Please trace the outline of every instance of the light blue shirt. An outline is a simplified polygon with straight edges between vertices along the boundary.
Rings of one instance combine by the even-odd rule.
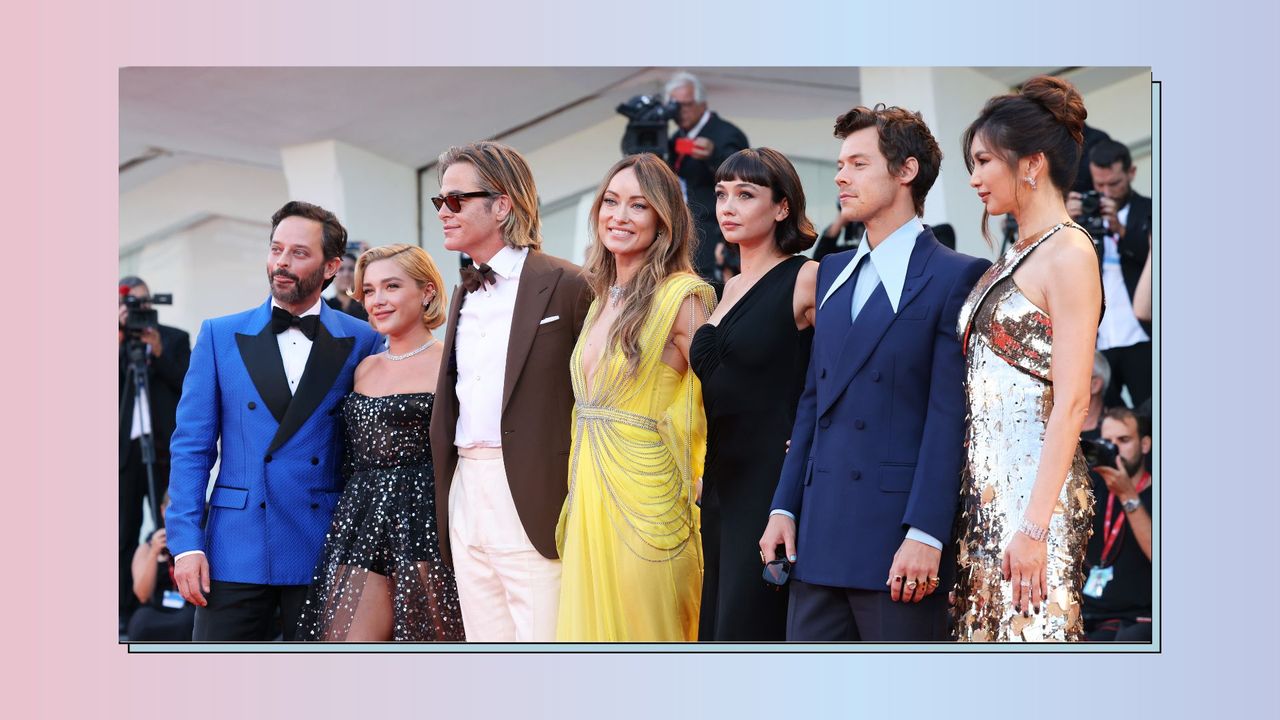
[[[925,227],[918,217],[912,216],[909,220],[872,249],[864,233],[862,241],[853,258],[837,277],[819,303],[820,308],[842,284],[848,281],[864,256],[870,256],[856,279],[851,307],[851,319],[855,319],[878,285],[883,285],[894,313],[897,313],[911,255],[914,249],[916,240]],[[941,542],[929,534],[911,526],[905,537],[941,550],[943,546]],[[793,514],[785,510],[775,509],[770,514],[782,514],[795,519]]]
[[[878,285],[883,284],[893,311],[897,313],[909,262],[917,238],[925,229],[918,217],[912,216],[907,222],[892,233],[872,249],[864,232],[862,241],[852,260],[841,272],[824,295],[820,307],[848,280],[864,256],[870,255],[864,268],[858,275],[853,292],[851,317],[855,319]]]

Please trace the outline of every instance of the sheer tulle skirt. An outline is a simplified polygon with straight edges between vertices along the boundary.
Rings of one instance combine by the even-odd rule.
[[[369,470],[352,476],[335,512],[334,519],[302,611],[300,638],[330,641],[384,639],[419,641],[463,641],[464,635],[453,572],[441,561],[436,530],[431,468],[427,466]]]

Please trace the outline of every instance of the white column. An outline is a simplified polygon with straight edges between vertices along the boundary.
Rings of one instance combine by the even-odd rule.
[[[995,254],[984,242],[980,225],[983,207],[968,184],[969,177],[960,143],[963,132],[976,117],[989,97],[1009,91],[1007,87],[973,69],[965,68],[866,68],[861,71],[863,104],[869,107],[881,102],[920,112],[940,145],[944,158],[939,176],[926,199],[924,221],[927,225],[950,223],[956,230],[958,251],[990,259]],[[999,244],[999,220],[992,223],[992,238]]]
[[[347,230],[350,243],[360,242],[370,247],[394,243],[418,244],[416,189],[416,176],[413,168],[393,162],[359,147],[333,140],[281,148],[281,154],[290,198],[314,203],[334,212]]]

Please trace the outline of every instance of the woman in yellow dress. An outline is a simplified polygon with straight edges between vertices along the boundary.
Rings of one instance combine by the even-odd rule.
[[[693,273],[690,257],[695,228],[675,174],[656,155],[643,154],[626,157],[608,172],[593,203],[594,239],[585,264],[596,296],[570,362],[575,401],[568,495],[556,532],[563,572],[556,639],[568,641],[696,641],[703,570],[697,501],[706,445],[706,429],[699,382],[687,363],[693,331],[705,322],[716,304],[713,289]]]

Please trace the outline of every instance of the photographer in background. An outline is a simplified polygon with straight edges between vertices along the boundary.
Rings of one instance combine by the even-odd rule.
[[[169,479],[169,440],[174,430],[176,409],[190,358],[190,340],[187,332],[156,323],[148,287],[139,277],[129,275],[119,281],[119,384],[120,398],[119,443],[119,618],[122,633],[137,603],[132,588],[131,562],[138,542],[143,515],[143,504],[148,496],[148,479],[142,444],[144,433],[154,440],[155,458],[153,469],[157,499],[164,496]],[[145,364],[147,379],[143,403],[134,403],[139,394],[130,372],[130,349],[137,351]]]
[[[132,589],[141,606],[134,612],[128,625],[127,634],[129,642],[148,641],[191,641],[194,626],[195,606],[185,601],[174,587],[172,557],[166,545],[166,529],[158,526],[137,548],[132,559]],[[160,511],[162,520],[168,507],[169,499],[166,492]]]
[[[1090,641],[1116,641],[1145,642],[1151,640],[1152,582],[1151,566],[1152,522],[1150,512],[1152,501],[1152,478],[1145,459],[1151,448],[1152,440],[1148,421],[1128,408],[1109,408],[1103,416],[1101,442],[1094,444],[1092,460],[1098,463],[1093,469],[1095,505],[1094,526],[1086,554],[1085,566],[1089,569],[1083,592],[1083,615],[1087,637]]]
[[[1111,372],[1109,363],[1101,351],[1095,350],[1091,375],[1089,404],[1086,411],[1085,421],[1082,426],[1081,440],[1095,441],[1101,438],[1101,430],[1104,408],[1104,398],[1110,385]]]
[[[1133,408],[1139,406],[1152,395],[1152,369],[1151,324],[1139,320],[1134,311],[1135,296],[1150,249],[1149,237],[1152,225],[1152,201],[1132,190],[1131,183],[1136,173],[1129,150],[1124,144],[1111,140],[1098,142],[1089,155],[1090,171],[1095,191],[1087,193],[1071,192],[1068,197],[1067,210],[1072,217],[1089,231],[1101,248],[1101,262],[1106,308],[1099,330],[1097,346],[1106,355],[1112,370],[1111,384],[1105,399],[1107,407],[1122,406],[1121,389],[1127,387]]]
[[[362,304],[349,294],[354,288],[354,280],[357,255],[348,251],[343,255],[342,264],[334,278],[333,285],[335,293],[334,297],[325,301],[330,307],[362,320],[368,320],[368,315]]]
[[[708,108],[704,89],[697,77],[687,72],[678,72],[668,82],[664,90],[667,101],[677,103],[680,108],[675,119],[679,129],[671,137],[667,161],[679,178],[686,201],[693,215],[700,237],[694,249],[695,270],[706,280],[722,285],[724,278],[720,267],[726,265],[732,269],[737,267],[736,248],[716,249],[724,243],[716,218],[715,173],[721,163],[731,155],[750,146],[747,138],[738,127],[722,119]]]

